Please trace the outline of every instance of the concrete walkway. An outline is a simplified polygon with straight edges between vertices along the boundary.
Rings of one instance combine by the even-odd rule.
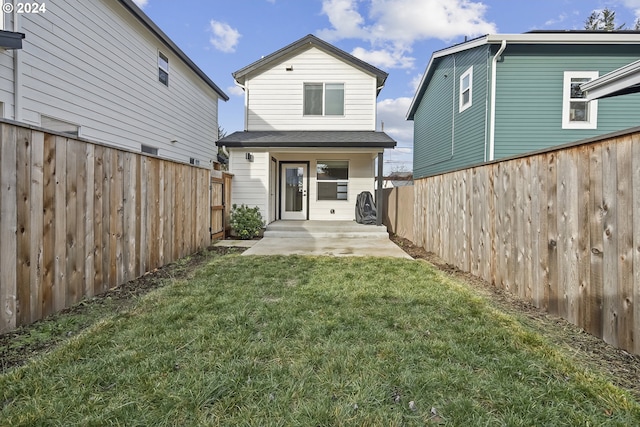
[[[278,221],[268,225],[263,238],[243,253],[242,255],[289,255],[293,254],[304,255],[350,256],[366,256],[412,258],[390,240],[385,227],[359,224],[354,221]]]

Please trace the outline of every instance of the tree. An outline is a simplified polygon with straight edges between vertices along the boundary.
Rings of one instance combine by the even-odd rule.
[[[217,155],[217,159],[221,166],[221,170],[227,171],[228,169],[228,158],[222,147],[218,147]],[[226,130],[218,124],[218,140],[223,138],[228,135],[227,134]]]
[[[605,9],[593,11],[585,22],[585,30],[594,31],[616,31],[625,30],[626,24],[624,23],[616,27],[615,18],[616,11],[606,8]],[[640,19],[636,23],[636,30],[640,23]]]

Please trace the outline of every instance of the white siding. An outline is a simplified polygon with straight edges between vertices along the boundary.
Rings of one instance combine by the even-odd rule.
[[[79,125],[81,137],[139,151],[141,144],[158,147],[160,156],[188,162],[190,157],[200,160],[201,166],[208,166],[216,154],[218,95],[115,0],[78,1],[74,0],[56,0],[55,7],[48,7],[46,14],[32,15],[21,15],[21,31],[26,34],[22,52],[22,119],[29,124],[40,125],[40,116],[45,115]],[[158,50],[169,58],[169,88],[158,82]],[[0,56],[0,97],[5,94],[4,55]]]
[[[269,190],[269,171],[270,157],[269,153],[250,151],[253,156],[253,162],[246,159],[247,150],[230,150],[229,163],[229,168],[234,175],[232,182],[232,198],[231,202],[238,205],[245,204],[250,207],[258,206],[265,221],[269,218],[268,212]]]
[[[247,129],[251,131],[272,130],[376,130],[376,78],[317,48],[313,47],[293,57],[282,61],[257,75],[248,77],[245,85],[248,91]],[[345,92],[345,116],[331,116],[317,117],[303,116],[303,84],[312,83],[343,83]],[[286,67],[293,67],[293,71],[286,71]]]
[[[2,102],[4,106],[3,111],[0,111],[4,118],[14,119],[14,86],[13,63],[13,59],[14,51],[10,50],[0,50],[0,102]]]

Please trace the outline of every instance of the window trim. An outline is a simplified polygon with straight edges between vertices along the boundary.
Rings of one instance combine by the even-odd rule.
[[[346,84],[343,82],[314,82],[311,81],[307,82],[303,82],[303,100],[302,105],[303,113],[303,117],[330,117],[334,118],[338,117],[345,117],[345,88]],[[322,113],[318,115],[318,114],[305,114],[306,108],[306,85],[322,85]],[[342,114],[327,114],[326,109],[327,85],[342,85]]]
[[[316,201],[327,202],[325,201],[334,202],[349,202],[350,170],[350,161],[342,159],[317,159],[316,162]],[[319,164],[325,164],[329,162],[345,162],[347,170],[347,179],[318,179],[317,169]],[[321,199],[319,187],[320,183],[327,183],[346,184],[347,187],[346,192],[346,198],[342,199],[338,198],[332,199]]]
[[[156,156],[160,155],[159,154],[159,149],[156,147],[144,144],[141,144],[141,148],[140,149],[141,153]]]
[[[167,87],[169,86],[169,60],[168,56],[163,53],[159,50],[158,51],[157,61],[158,69],[158,81],[162,84]],[[161,72],[167,73],[166,74],[166,84],[164,83],[160,77],[161,76]],[[166,67],[164,67],[161,63],[161,58],[165,63],[166,61]]]
[[[81,126],[75,123],[65,120],[46,114],[40,114],[40,127],[49,130],[63,134],[67,135],[73,138],[81,138]],[[71,127],[75,127],[75,132],[72,132],[57,130],[51,127],[47,127],[43,122],[43,119],[51,121],[55,123],[56,122],[61,125],[67,125]]]
[[[471,66],[460,76],[459,85],[459,111],[460,113],[464,111],[472,106],[473,79],[473,66]],[[468,88],[465,89],[463,85],[464,79],[469,76],[469,83]],[[468,91],[469,96],[469,100],[465,104],[464,99],[464,93]]]
[[[562,129],[597,129],[598,100],[586,101],[582,101],[588,104],[589,111],[588,112],[589,117],[587,121],[583,122],[570,121],[570,103],[572,102],[570,86],[571,79],[576,78],[588,78],[592,80],[599,77],[599,71],[565,71],[563,79],[562,112]],[[578,98],[573,98],[574,103]]]

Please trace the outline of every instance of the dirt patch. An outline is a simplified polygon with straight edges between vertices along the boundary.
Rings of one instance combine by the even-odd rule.
[[[469,284],[480,291],[490,299],[496,307],[523,320],[526,325],[541,333],[553,343],[571,350],[571,354],[581,363],[587,366],[595,367],[606,374],[612,383],[627,390],[640,402],[640,357],[614,347],[563,319],[549,314],[524,301],[520,300],[503,290],[495,287],[483,280],[468,273],[463,272],[454,266],[445,262],[441,258],[406,239],[393,235],[390,239],[415,259],[426,260],[445,273]]]
[[[246,248],[222,247],[212,247],[155,270],[97,296],[86,300],[30,325],[23,326],[11,332],[0,335],[0,374],[11,368],[22,365],[33,357],[45,352],[97,322],[101,319],[110,314],[122,312],[131,308],[141,296],[168,283],[173,279],[182,279],[189,278],[195,270],[216,256],[241,253]]]

